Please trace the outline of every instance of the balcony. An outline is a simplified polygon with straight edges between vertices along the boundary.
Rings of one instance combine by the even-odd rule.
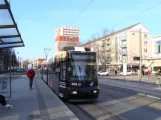
[[[127,36],[125,35],[123,36],[121,36],[119,37],[121,41],[126,41],[127,40]]]
[[[126,48],[127,46],[127,44],[122,44],[121,46],[122,48]]]
[[[107,45],[108,45],[112,44],[109,42],[104,43]]]
[[[122,56],[127,56],[127,52],[122,52]]]
[[[111,58],[111,55],[107,55],[107,58]]]
[[[111,51],[111,48],[106,48],[107,53],[108,52]]]

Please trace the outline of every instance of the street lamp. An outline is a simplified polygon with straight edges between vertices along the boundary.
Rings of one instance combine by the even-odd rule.
[[[47,59],[49,51],[52,49],[49,48],[44,48],[45,55],[46,59]]]
[[[51,49],[47,48],[44,48],[45,55],[46,57],[46,62],[47,60],[48,54]],[[47,86],[48,84],[48,62],[47,64]]]

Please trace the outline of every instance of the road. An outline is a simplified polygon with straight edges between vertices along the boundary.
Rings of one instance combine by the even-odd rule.
[[[127,89],[111,86],[99,83],[100,89],[100,93],[99,100],[95,102],[91,103],[67,103],[68,107],[78,116],[80,120],[84,120],[86,117],[87,119],[86,120],[91,120],[95,119],[100,120],[145,120],[161,120],[161,100],[156,98],[147,97],[139,94],[135,91]]]

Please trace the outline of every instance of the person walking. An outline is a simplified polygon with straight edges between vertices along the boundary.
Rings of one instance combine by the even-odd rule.
[[[14,107],[13,106],[7,103],[5,97],[4,96],[0,94],[0,104],[1,104],[7,108],[5,109],[9,109]]]
[[[150,81],[151,75],[151,73],[150,68],[147,73],[148,73],[148,78]]]
[[[27,75],[29,79],[29,84],[30,90],[34,89],[32,88],[33,82],[33,80],[35,76],[35,72],[32,68],[28,70]]]
[[[117,77],[117,70],[115,70],[115,74]]]

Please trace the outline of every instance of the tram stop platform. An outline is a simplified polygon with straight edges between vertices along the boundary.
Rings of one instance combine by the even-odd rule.
[[[19,77],[14,78],[16,79],[12,79],[12,97],[10,98],[6,98],[6,99],[8,103],[13,105],[13,108],[8,110],[6,109],[1,105],[0,106],[0,120],[78,120],[78,119],[73,113],[59,98],[40,78],[41,77],[35,77],[33,84],[33,90],[30,90],[29,87],[29,81],[26,75],[22,75]]]

